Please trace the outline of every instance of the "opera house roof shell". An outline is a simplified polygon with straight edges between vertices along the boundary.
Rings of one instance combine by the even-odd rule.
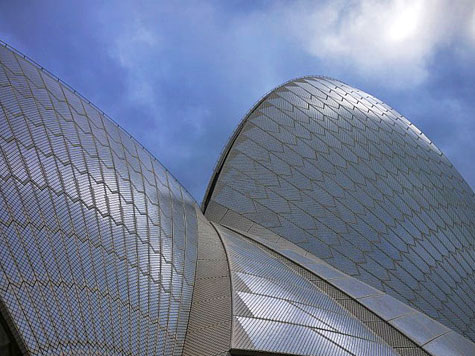
[[[88,354],[157,355],[475,355],[475,194],[435,144],[403,116],[374,97],[334,79],[316,76],[291,80],[266,95],[243,119],[218,161],[201,208],[174,177],[145,149],[86,99],[25,56],[0,43],[0,355]]]

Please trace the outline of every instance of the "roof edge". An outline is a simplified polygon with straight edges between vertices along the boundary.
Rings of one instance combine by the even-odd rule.
[[[289,80],[273,88],[260,98],[243,117],[238,125],[233,132],[225,145],[221,151],[220,155],[215,165],[200,207],[203,213],[204,214],[211,199],[214,189],[227,157],[229,154],[236,140],[249,118],[266,99],[275,91],[294,81],[306,79],[325,79],[337,81],[346,84],[346,83],[334,78],[322,75],[304,75],[306,76],[297,77]]]

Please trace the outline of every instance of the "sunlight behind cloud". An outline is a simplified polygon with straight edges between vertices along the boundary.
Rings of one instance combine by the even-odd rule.
[[[387,33],[387,38],[392,41],[397,42],[407,40],[416,35],[416,32],[421,22],[421,18],[423,14],[423,1],[414,2],[407,4],[402,1],[398,1],[396,4],[395,14],[389,25]]]
[[[329,62],[334,66],[345,66],[353,69],[359,74],[365,76],[369,74],[387,81],[388,85],[398,87],[419,84],[427,78],[429,61],[441,47],[456,39],[466,40],[475,3],[471,1],[452,2],[447,0],[394,0],[386,1],[378,0],[346,1],[342,0],[327,3],[323,5],[314,5],[308,2],[301,2],[288,11],[288,22],[291,34],[299,40],[302,47],[312,55]]]

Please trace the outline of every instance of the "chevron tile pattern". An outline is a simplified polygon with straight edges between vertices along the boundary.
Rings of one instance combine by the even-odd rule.
[[[194,201],[165,169],[126,133],[89,103],[52,77],[7,48],[0,46],[0,296],[22,339],[23,351],[32,354],[181,354],[189,315],[197,254],[197,218]]]
[[[475,283],[474,272],[475,200],[474,193],[446,158],[431,141],[404,117],[372,96],[335,80],[321,77],[308,77],[289,82],[273,91],[258,104],[243,121],[219,163],[205,198],[205,208],[215,203],[235,213],[234,221],[247,220],[264,227],[296,244],[335,267],[405,302],[475,341]]]

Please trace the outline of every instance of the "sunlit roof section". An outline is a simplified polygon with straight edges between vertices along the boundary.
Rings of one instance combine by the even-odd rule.
[[[286,239],[347,274],[353,276],[419,310],[449,327],[474,340],[475,287],[474,272],[475,200],[474,193],[448,160],[427,137],[403,116],[373,96],[335,80],[323,77],[303,77],[289,82],[275,89],[258,103],[244,119],[222,155],[211,180],[203,204],[206,216],[214,221],[239,227],[244,230],[261,226]]]
[[[0,46],[0,298],[5,309],[2,313],[16,327],[14,331],[23,352],[30,354],[181,354],[190,311],[196,260],[197,226],[197,211],[195,202],[158,161],[124,131],[97,109],[62,83],[28,60],[6,47]]]

